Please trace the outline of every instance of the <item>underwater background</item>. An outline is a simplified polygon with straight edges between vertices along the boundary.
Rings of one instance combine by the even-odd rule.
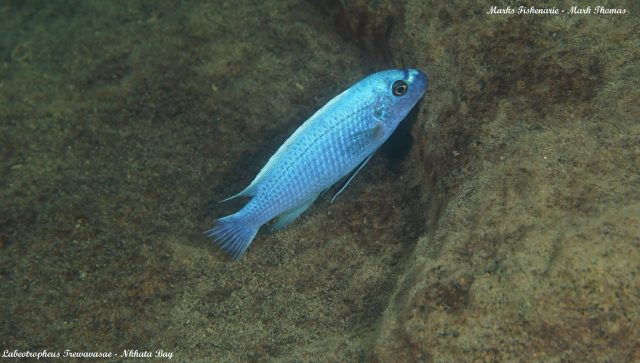
[[[371,0],[105,1],[0,1],[0,343],[2,351],[110,351],[121,355],[124,349],[173,352],[176,361],[502,362],[640,362],[640,6],[636,1],[587,2]],[[243,202],[217,203],[245,187],[277,148],[307,117],[348,86],[374,71],[397,67],[419,68],[429,74],[429,91],[392,138],[332,205],[326,195],[285,231],[258,234],[246,256],[233,263],[203,235],[216,218],[237,210]],[[535,7],[604,6],[625,9],[627,14],[487,14],[491,7]]]

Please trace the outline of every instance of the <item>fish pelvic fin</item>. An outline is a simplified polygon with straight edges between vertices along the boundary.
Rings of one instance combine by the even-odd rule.
[[[229,216],[217,219],[213,227],[205,232],[212,240],[217,245],[231,256],[234,261],[240,258],[246,251],[257,233],[259,228],[247,224],[242,216],[237,213]]]
[[[344,191],[349,184],[355,177],[358,173],[367,163],[371,158],[374,154],[372,153],[364,159],[359,166],[357,166],[346,181],[342,186],[334,195],[332,198],[330,203],[333,204],[333,203],[338,196]]]

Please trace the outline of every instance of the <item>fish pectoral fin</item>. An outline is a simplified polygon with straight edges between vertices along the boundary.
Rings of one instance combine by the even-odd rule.
[[[348,153],[355,154],[360,154],[365,151],[366,151],[369,145],[378,141],[383,137],[384,131],[382,122],[378,122],[375,126],[369,129],[353,133],[347,140],[346,149]]]
[[[332,204],[339,194],[341,194],[358,173],[367,163],[371,158],[373,155],[373,153],[368,156],[356,167],[352,173],[348,178],[348,179],[338,191],[339,192],[336,192],[332,198],[330,203]]]
[[[301,215],[304,211],[310,207],[317,198],[316,196],[299,205],[279,215],[276,222],[271,226],[271,231],[276,231],[282,229],[290,224]]]

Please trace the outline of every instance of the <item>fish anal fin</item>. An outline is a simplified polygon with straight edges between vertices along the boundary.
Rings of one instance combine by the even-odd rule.
[[[276,222],[271,226],[271,231],[276,231],[282,229],[290,224],[296,219],[307,209],[312,205],[315,200],[316,200],[317,196],[316,196],[293,208],[279,215]]]

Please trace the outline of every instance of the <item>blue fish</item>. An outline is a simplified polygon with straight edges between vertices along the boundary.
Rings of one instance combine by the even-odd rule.
[[[214,226],[205,233],[235,260],[245,253],[261,226],[277,216],[273,229],[277,230],[290,224],[299,216],[325,191],[342,178],[352,172],[351,176],[334,197],[341,193],[353,178],[365,165],[375,152],[390,136],[426,91],[428,83],[426,74],[416,69],[394,69],[374,73],[361,80],[331,100],[300,126],[282,145],[245,189],[224,201],[238,197],[251,197],[248,203],[238,212],[217,220]]]

